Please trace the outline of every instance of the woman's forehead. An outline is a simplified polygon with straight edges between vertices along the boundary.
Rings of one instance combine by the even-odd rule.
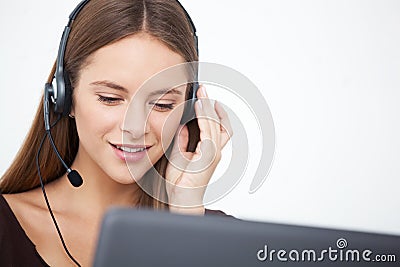
[[[155,90],[170,89],[188,84],[189,74],[188,65],[184,64],[184,58],[153,37],[145,34],[137,34],[123,39],[99,49],[91,57],[85,67],[81,70],[80,77],[85,84],[98,84],[102,81],[101,85],[107,85],[106,81],[110,84],[112,83],[126,89],[139,88],[148,93]]]

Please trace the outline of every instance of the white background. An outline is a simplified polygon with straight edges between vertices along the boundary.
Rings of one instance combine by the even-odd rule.
[[[261,188],[254,194],[247,193],[256,165],[251,165],[247,174],[236,188],[227,196],[209,207],[223,210],[240,218],[276,222],[311,225],[400,234],[400,121],[398,117],[400,113],[400,2],[395,0],[368,1],[364,0],[306,1],[289,0],[283,1],[241,1],[181,0],[196,24],[200,41],[201,60],[223,64],[235,69],[247,76],[260,88],[268,103],[274,118],[277,139],[275,159],[269,176]],[[43,87],[56,55],[60,37],[68,15],[79,1],[0,1],[0,117],[1,129],[0,176],[6,170],[20,146],[29,128],[38,104]],[[251,150],[258,150],[257,146],[252,145]],[[239,114],[247,112],[238,109]],[[224,154],[227,161],[229,153]]]

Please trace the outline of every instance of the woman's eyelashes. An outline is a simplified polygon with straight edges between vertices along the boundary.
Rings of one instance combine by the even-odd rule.
[[[154,102],[150,102],[149,104],[151,108],[157,111],[164,112],[169,111],[175,108],[175,102],[168,103]],[[124,100],[123,98],[113,97],[106,96],[102,95],[98,95],[98,101],[108,106],[111,106],[120,104],[125,101]]]
[[[174,110],[175,104],[176,103],[150,103],[150,104],[154,110],[163,112],[172,110],[173,108]]]
[[[98,95],[98,101],[103,103],[107,105],[115,105],[121,103],[121,102],[125,100],[124,99],[115,97],[111,97],[100,95]]]

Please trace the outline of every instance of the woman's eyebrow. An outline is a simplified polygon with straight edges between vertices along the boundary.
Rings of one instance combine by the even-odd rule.
[[[103,81],[98,81],[90,83],[90,85],[104,86],[107,87],[117,90],[122,91],[128,93],[128,90],[124,87],[115,83],[110,81],[105,80]]]
[[[103,80],[105,81],[97,81],[90,83],[90,85],[103,86],[107,87],[127,93],[130,92],[126,88],[111,81]],[[172,94],[183,95],[183,93],[175,88],[170,89],[166,88],[167,89],[162,89],[154,91],[149,94],[151,96],[161,95]]]
[[[182,95],[184,94],[180,91],[174,88],[170,89],[162,89],[154,91],[149,94],[151,96],[160,95],[171,94],[175,94]]]

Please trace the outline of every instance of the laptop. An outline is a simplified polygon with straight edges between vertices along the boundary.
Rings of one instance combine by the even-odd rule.
[[[233,267],[274,266],[400,266],[400,236],[350,231],[291,225],[245,221],[229,217],[217,216],[195,216],[175,214],[164,211],[140,210],[121,208],[114,208],[107,213],[103,220],[94,261],[94,267],[121,267],[125,266],[148,267],[164,266],[185,267],[215,267],[228,266]]]

